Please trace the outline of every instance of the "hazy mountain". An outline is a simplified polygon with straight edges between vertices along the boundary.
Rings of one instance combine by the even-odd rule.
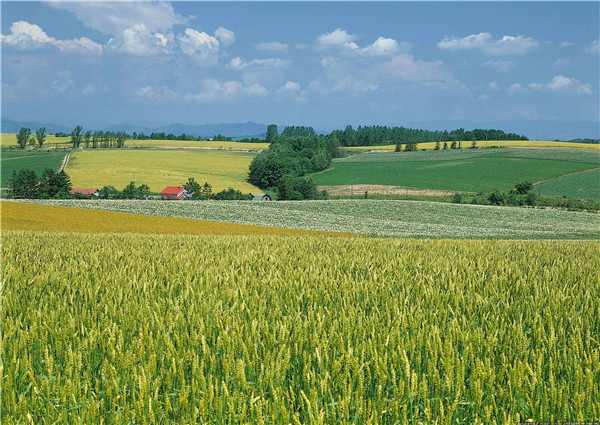
[[[51,123],[28,122],[22,121],[16,121],[3,117],[1,119],[1,129],[2,133],[18,133],[22,127],[30,128],[33,134],[38,128],[46,127],[46,133],[66,132],[70,133],[73,129]]]

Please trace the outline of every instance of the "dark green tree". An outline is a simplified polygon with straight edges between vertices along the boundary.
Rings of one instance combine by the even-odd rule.
[[[73,144],[73,148],[79,148],[83,138],[82,129],[81,125],[77,125],[70,135],[71,139],[71,143]]]
[[[196,182],[194,178],[189,178],[187,183],[184,184],[184,188],[189,192],[192,198],[193,199],[197,199],[201,194],[201,187],[198,182]]]
[[[43,128],[39,128],[36,132],[36,140],[40,148],[42,147],[46,139],[46,127],[41,127]]]
[[[84,134],[83,139],[83,140],[86,146],[86,148],[89,148],[89,145],[92,138],[92,132],[90,131],[88,131]]]
[[[272,143],[278,134],[278,129],[277,125],[273,124],[269,125],[268,124],[266,135],[266,142],[268,143]]]
[[[125,199],[134,199],[137,195],[137,189],[134,181],[132,181],[123,189],[122,194]]]
[[[22,127],[17,135],[16,134],[17,142],[20,147],[24,149],[29,141],[31,134],[31,129],[29,128]]]

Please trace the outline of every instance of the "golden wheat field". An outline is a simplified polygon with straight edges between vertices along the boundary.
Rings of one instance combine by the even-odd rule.
[[[2,423],[60,423],[363,424],[514,424],[520,421],[592,421],[600,417],[600,286],[596,275],[600,265],[600,244],[591,242],[468,241],[272,236],[105,234],[2,230]]]
[[[1,224],[2,230],[32,230],[58,232],[115,233],[146,233],[192,235],[202,234],[215,235],[327,235],[349,235],[344,233],[312,231],[209,221],[192,219],[151,216],[87,209],[60,207],[47,205],[38,205],[26,203],[1,201]]]

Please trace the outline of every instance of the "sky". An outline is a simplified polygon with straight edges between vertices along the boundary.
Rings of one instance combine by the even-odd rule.
[[[342,128],[346,125],[402,125],[407,122],[443,120],[496,121],[521,120],[599,121],[599,2],[588,2],[206,2],[1,2],[1,116],[22,121],[50,122],[68,126],[80,123],[90,126],[125,123],[141,125],[231,123],[251,121],[284,125],[309,125],[319,129]]]

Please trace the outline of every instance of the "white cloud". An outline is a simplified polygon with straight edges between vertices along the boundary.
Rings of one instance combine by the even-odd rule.
[[[160,33],[153,33],[143,24],[137,24],[130,28],[126,29],[120,37],[114,39],[110,39],[107,45],[107,48],[114,51],[140,56],[168,54],[173,52],[173,34],[164,35]]]
[[[75,87],[75,83],[72,79],[72,72],[64,70],[58,73],[57,79],[52,82],[51,87],[54,90],[58,92],[65,93],[69,92]]]
[[[409,51],[411,44],[406,42],[399,43],[395,40],[390,38],[380,37],[371,44],[361,48],[355,41],[358,37],[352,34],[348,34],[345,30],[339,28],[332,32],[320,35],[317,39],[317,47],[322,49],[327,48],[336,48],[346,52],[364,56],[384,56],[394,54],[400,51]]]
[[[218,56],[220,48],[220,45],[218,40],[204,32],[200,32],[189,28],[185,30],[185,36],[179,36],[178,38],[181,47],[184,53],[192,57],[199,65],[212,66],[218,62]]]
[[[151,32],[167,32],[176,24],[182,24],[187,22],[187,18],[177,14],[169,2],[129,2],[125,1],[113,2],[74,2],[69,1],[65,2],[47,2],[50,6],[71,12],[86,26],[102,33],[118,37],[126,30],[142,24]]]
[[[334,31],[330,33],[326,33],[319,36],[317,40],[318,45],[325,47],[335,47],[353,50],[359,49],[354,41],[357,37],[353,35],[348,34],[344,29],[339,28]]]
[[[267,93],[266,88],[259,84],[244,84],[238,81],[221,81],[211,78],[203,81],[201,91],[197,93],[191,93],[184,96],[183,99],[190,102],[209,103],[224,101],[231,101],[246,97],[264,97]]]
[[[371,72],[392,77],[398,77],[403,80],[412,82],[435,81],[441,81],[448,82],[453,81],[453,75],[448,71],[442,69],[443,62],[439,61],[427,61],[415,60],[414,56],[410,54],[403,54],[396,56],[386,63],[378,65],[370,70]]]
[[[135,92],[136,96],[142,97],[148,99],[161,102],[159,101],[174,100],[181,97],[175,92],[167,87],[157,87],[148,86],[140,88]]]
[[[566,67],[570,66],[572,62],[571,59],[567,58],[559,58],[552,64],[552,68],[559,68]]]
[[[494,81],[491,81],[488,86],[491,90],[498,90],[499,88],[498,84]]]
[[[259,43],[255,45],[255,47],[261,50],[272,52],[286,52],[289,46],[287,44],[276,42],[265,42],[263,43]]]
[[[590,47],[585,49],[586,52],[592,54],[599,54],[600,52],[600,40],[596,40],[591,43]]]
[[[240,57],[236,57],[231,60],[228,66],[230,69],[240,71],[248,69],[254,69],[252,70],[262,69],[266,69],[283,68],[287,67],[290,63],[290,61],[276,58],[260,59],[254,59],[250,61],[246,61]]]
[[[573,92],[579,94],[592,95],[592,87],[588,84],[584,84],[579,80],[572,78],[567,77],[563,75],[558,75],[553,78],[550,82],[546,84],[547,88],[553,91],[560,91]]]
[[[566,41],[565,42],[561,42],[559,45],[559,47],[565,48],[573,46],[574,43]]]
[[[2,35],[2,44],[21,50],[35,50],[54,47],[65,53],[80,53],[101,54],[103,49],[101,45],[85,37],[69,40],[59,40],[46,34],[40,26],[24,21],[17,21],[12,24],[10,29],[11,33],[7,35]]]
[[[484,101],[486,100],[490,100],[491,99],[489,95],[485,94],[482,94],[476,99]]]
[[[529,89],[536,90],[542,89],[543,88],[543,84],[539,83],[531,83],[528,85]]]
[[[499,60],[501,61],[487,61],[483,63],[483,66],[494,68],[498,70],[503,72],[507,72],[514,66],[514,62],[509,60],[507,61],[503,61]]]
[[[508,89],[509,93],[514,93],[519,92],[525,90],[519,83],[513,83]]]
[[[517,36],[504,35],[501,39],[495,40],[490,33],[478,33],[463,38],[451,37],[446,37],[437,44],[440,49],[451,50],[480,50],[486,54],[495,55],[523,54],[538,47],[539,43],[534,38],[525,37],[521,35]]]
[[[374,83],[362,80],[350,76],[328,82],[324,82],[320,80],[314,80],[310,82],[309,87],[313,90],[326,94],[333,92],[342,92],[350,94],[357,94],[375,91],[378,89],[378,85]]]
[[[297,82],[287,81],[281,88],[281,90],[291,92],[296,92],[300,91],[300,84]]]
[[[222,27],[220,27],[215,30],[214,35],[220,42],[224,47],[227,47],[234,43],[236,39],[235,37],[235,33],[232,31]]]

